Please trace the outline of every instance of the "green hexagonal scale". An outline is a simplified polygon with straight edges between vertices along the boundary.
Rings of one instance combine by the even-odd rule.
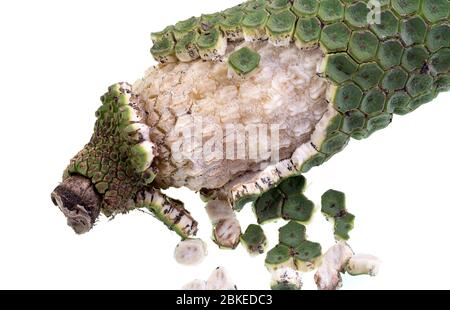
[[[386,100],[386,96],[384,92],[378,88],[374,88],[366,93],[362,101],[361,107],[360,110],[366,114],[369,115],[375,115],[381,113],[384,109]]]
[[[352,33],[349,45],[349,52],[356,60],[360,62],[364,62],[372,60],[375,56],[377,52],[378,48],[379,41],[377,37],[373,33],[369,31],[356,31]]]
[[[391,0],[391,4],[393,8],[399,15],[404,16],[410,15],[419,11],[420,5],[421,0]]]
[[[349,28],[342,22],[338,22],[330,25],[326,25],[322,30],[320,41],[327,52],[346,51],[350,37],[351,32]]]
[[[376,62],[372,62],[370,63],[366,63],[361,65],[356,73],[354,74],[353,79],[362,89],[367,90],[378,85],[383,75],[384,71],[380,68]]]
[[[401,37],[407,46],[415,44],[424,44],[425,38],[427,31],[427,26],[424,20],[421,17],[417,16],[406,20],[401,23],[400,30]]]
[[[297,46],[300,48],[309,47],[315,45],[318,41],[320,36],[321,30],[321,26],[320,21],[315,16],[310,18],[301,18],[298,20],[296,30],[294,35],[296,40]]]
[[[295,14],[300,17],[307,16],[312,16],[317,14],[319,7],[319,0],[295,0],[293,4],[292,9]]]
[[[344,113],[351,110],[356,109],[360,106],[360,103],[363,96],[362,90],[355,84],[351,82],[348,82],[338,87],[335,94],[333,102],[338,110]]]
[[[345,11],[341,1],[337,0],[321,0],[320,3],[319,12],[318,10],[318,15],[321,20],[326,23],[331,23],[343,20]]]
[[[367,17],[369,16],[370,12],[370,10],[366,3],[359,1],[359,2],[349,5],[345,11],[345,20],[350,26],[358,28],[367,27],[368,23]]]
[[[326,76],[337,83],[341,83],[346,81],[351,78],[352,74],[356,72],[358,68],[358,64],[350,57],[345,53],[337,53],[328,55],[324,61],[324,66],[323,70]]]
[[[394,39],[395,40],[388,40],[382,43],[379,48],[377,55],[377,61],[384,69],[388,69],[395,66],[400,65],[404,49],[402,45],[399,41]]]
[[[231,68],[239,75],[244,76],[249,74],[258,68],[261,59],[260,55],[256,52],[250,49],[251,48],[244,47],[232,53],[229,57],[228,63]]]

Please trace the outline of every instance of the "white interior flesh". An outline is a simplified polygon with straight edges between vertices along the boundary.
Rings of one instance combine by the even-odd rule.
[[[155,158],[154,162],[159,171],[156,183],[163,187],[180,187],[185,186],[193,190],[228,188],[238,191],[243,185],[254,186],[255,182],[264,175],[275,178],[285,175],[284,169],[290,164],[298,168],[300,163],[316,153],[311,144],[312,135],[321,136],[329,120],[335,113],[326,100],[326,94],[329,84],[326,79],[320,77],[317,73],[324,57],[320,49],[300,50],[292,44],[288,47],[274,47],[266,42],[243,43],[257,51],[261,57],[260,65],[250,76],[243,78],[231,73],[225,58],[223,62],[197,61],[192,62],[161,65],[149,70],[143,79],[136,82],[134,86],[134,92],[140,95],[142,104],[149,114],[147,122],[152,129],[151,139],[157,146],[158,154]],[[272,126],[279,125],[279,162],[274,162],[269,153],[256,159],[250,156],[246,140],[245,159],[197,156],[203,152],[202,146],[216,134],[216,129],[221,127],[224,137],[221,141],[225,156],[227,150],[225,128],[230,125],[245,126],[252,124]],[[190,128],[193,144],[188,147],[183,144],[187,137],[180,134],[181,128]],[[202,120],[203,137],[199,140],[193,128],[198,119]],[[229,44],[227,55],[243,45]],[[178,150],[183,147],[182,157],[173,150]],[[185,152],[189,147],[192,152]],[[277,176],[272,175],[277,169]]]
[[[206,243],[199,239],[188,239],[180,242],[177,246],[175,250],[174,255],[175,259],[179,264],[187,266],[192,266],[200,264],[205,258],[207,254],[207,250]]]

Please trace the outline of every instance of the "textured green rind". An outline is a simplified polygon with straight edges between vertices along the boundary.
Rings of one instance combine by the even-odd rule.
[[[152,34],[152,39],[156,42],[152,52],[159,61],[170,62],[175,54],[173,50],[178,41],[190,31],[201,33],[217,28],[222,36],[232,41],[244,39],[242,33],[247,33],[247,38],[264,39],[269,38],[270,42],[276,45],[288,37],[302,49],[318,45],[322,48],[327,56],[323,66],[325,76],[329,78],[338,86],[349,80],[354,81],[363,92],[367,92],[374,88],[381,87],[380,74],[393,67],[399,66],[410,75],[419,70],[423,70],[433,57],[443,57],[437,54],[438,50],[449,46],[449,2],[445,0],[403,0],[381,1],[381,23],[369,24],[367,18],[371,13],[368,7],[368,0],[293,0],[253,0],[215,14],[204,15],[200,18],[193,17],[169,27],[160,32]],[[427,74],[433,75],[433,86],[438,93],[444,89],[438,81],[437,74],[427,71]],[[198,49],[204,48],[204,41],[200,35]],[[383,91],[390,92],[400,90],[388,88]],[[414,110],[406,107],[402,113]],[[370,117],[368,115],[365,124],[369,124]],[[448,69],[438,73],[448,74]]]
[[[154,180],[156,173],[150,165],[154,156],[151,142],[148,136],[148,129],[142,120],[142,113],[139,109],[138,98],[132,93],[131,86],[121,82],[110,87],[108,92],[101,99],[103,104],[96,113],[97,119],[93,136],[90,141],[81,152],[74,157],[65,172],[64,179],[75,174],[90,178],[99,193],[103,195],[102,212],[108,215],[130,210],[129,201],[135,198],[136,193]]]
[[[322,68],[323,76],[329,78],[333,85],[328,98],[340,115],[340,125],[336,128],[335,124],[329,125],[327,135],[315,147],[320,152],[315,163],[305,163],[302,172],[308,171],[312,166],[319,165],[337,150],[342,150],[348,141],[345,136],[357,139],[367,138],[373,133],[386,127],[391,123],[394,114],[404,115],[416,109],[421,105],[434,99],[439,92],[448,88],[449,58],[446,51],[450,44],[450,30],[448,22],[450,2],[443,0],[418,1],[393,0],[382,3],[381,14],[381,23],[369,25],[366,17],[369,12],[366,1],[341,1],[345,7],[344,20],[325,25],[322,29],[320,44],[326,55]],[[334,27],[343,29],[327,40],[329,30]],[[346,25],[351,32],[350,36],[341,25]]]
[[[346,147],[350,139],[363,139],[388,126],[392,121],[394,114],[402,115],[412,112],[422,105],[432,100],[440,93],[449,89],[450,1],[444,0],[381,0],[380,23],[369,23],[366,17],[372,13],[367,6],[369,0],[253,0],[220,13],[202,17],[197,31],[200,33],[212,28],[220,29],[222,22],[231,16],[237,16],[245,38],[252,41],[269,39],[268,44],[283,45],[290,41],[300,48],[311,48],[319,45],[325,56],[320,74],[331,82],[331,87],[327,98],[339,114],[331,120],[325,136],[313,142],[317,153],[296,168],[304,174],[314,167],[322,164]],[[173,28],[169,27],[162,32],[151,36],[157,40],[169,40],[174,37]],[[274,212],[273,216],[279,216],[280,212]],[[222,35],[227,36],[221,29]]]

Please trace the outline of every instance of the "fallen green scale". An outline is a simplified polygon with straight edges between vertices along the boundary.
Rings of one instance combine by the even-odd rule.
[[[282,194],[277,188],[273,188],[260,196],[253,204],[253,208],[259,224],[264,224],[281,218],[282,214],[282,209],[284,201],[284,198]]]
[[[298,261],[306,263],[311,263],[316,259],[322,255],[322,249],[320,244],[318,243],[313,242],[305,240],[306,241],[301,242],[296,248],[295,246],[295,251],[296,253],[294,257]]]
[[[294,176],[286,179],[281,183],[279,184],[278,189],[287,197],[294,195],[295,196],[299,194],[303,193],[306,188],[306,182],[307,184],[306,178],[302,175],[297,175],[299,176]]]
[[[283,219],[288,220],[293,220],[301,222],[307,222],[311,219],[314,209],[314,203],[302,194],[298,194],[300,195],[292,196],[288,197],[284,203],[282,211],[282,215]]]
[[[334,190],[329,190],[322,195],[321,204],[322,202],[322,207],[321,211],[327,216],[332,218],[336,217],[340,214],[346,210],[346,198],[344,193]]]
[[[282,218],[286,220],[293,220],[301,222],[307,222],[311,219],[314,209],[314,203],[302,194],[306,187],[306,181],[305,177],[301,175],[297,175],[283,180],[282,182],[256,199],[253,204],[253,208],[258,220],[258,223],[263,224]]]
[[[349,232],[354,229],[354,224],[355,216],[349,213],[346,213],[345,215],[338,217],[335,218],[335,222],[334,226],[335,236],[339,239],[344,240],[348,240],[350,239]]]
[[[322,213],[326,216],[328,220],[332,221],[334,226],[334,232],[336,239],[341,240],[350,240],[349,232],[354,229],[354,224],[355,216],[349,213],[348,212],[346,206],[346,198],[344,193],[339,191],[333,190],[329,190],[323,194],[321,199],[322,209]]]
[[[306,228],[305,226],[294,221],[291,221],[286,225],[280,228],[279,231],[279,241],[280,243],[288,246],[294,248],[299,246],[302,242],[306,240]]]
[[[252,224],[253,225],[249,225],[245,232],[241,237],[241,242],[243,245],[251,255],[255,255],[262,254],[265,252],[267,245],[267,239],[261,226]]]
[[[289,267],[304,272],[310,271],[317,267],[322,255],[322,249],[320,244],[306,240],[306,230],[305,226],[295,221],[290,221],[289,223],[279,229],[279,244],[267,253],[266,260],[266,267],[270,270],[285,267]]]
[[[251,48],[244,47],[232,53],[229,57],[228,61],[229,65],[237,74],[241,76],[245,76],[251,73],[258,68],[261,59],[260,55],[256,52],[250,49]]]
[[[268,252],[265,261],[266,267],[270,269],[274,269],[281,268],[287,266],[292,266],[293,261],[292,257],[291,252],[288,246],[282,244],[278,244],[272,249]]]

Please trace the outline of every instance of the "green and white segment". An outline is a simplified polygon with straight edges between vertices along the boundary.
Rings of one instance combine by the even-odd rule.
[[[289,268],[304,272],[308,272],[314,270],[320,264],[322,255],[322,249],[320,244],[313,242],[307,240],[306,231],[306,227],[303,225],[295,221],[290,221],[288,224],[280,228],[279,233],[279,244],[269,251],[267,254],[265,263],[267,268],[272,272],[279,269],[285,268]]]
[[[322,195],[322,212],[329,221],[333,223],[334,227],[334,233],[337,240],[350,240],[349,232],[354,229],[354,224],[355,216],[347,211],[345,194],[341,192],[334,190],[329,190]]]
[[[308,221],[313,204],[301,193],[286,195],[277,187],[284,179],[308,172],[311,168],[321,165],[346,147],[351,139],[363,139],[388,126],[396,115],[404,115],[433,100],[439,93],[450,90],[450,2],[446,0],[381,0],[381,23],[368,24],[368,0],[252,0],[218,13],[189,18],[152,34],[153,45],[151,52],[159,64],[132,86],[122,83],[113,86],[103,99],[92,140],[72,161],[65,175],[65,180],[72,175],[83,176],[86,182],[91,182],[102,199],[102,212],[108,215],[126,212],[136,207],[138,193],[174,187],[185,187],[208,194],[207,198],[225,200],[239,210],[246,202],[256,201],[254,207],[260,223],[281,217],[303,221]],[[246,125],[251,123],[282,124],[279,163],[274,163],[265,157],[259,161],[243,160],[177,159],[171,152],[173,146],[178,144],[176,126],[189,126],[189,120],[197,116],[205,118],[212,125],[224,128],[227,123]],[[352,224],[352,217],[346,216],[336,221],[336,232],[346,238],[346,231]],[[186,230],[178,225],[181,219],[168,217],[175,222],[168,224],[184,236],[194,231],[192,227]],[[272,264],[285,263],[280,254],[271,259]],[[264,204],[275,202],[275,208],[265,208]],[[286,249],[281,244],[277,251],[283,253]]]
[[[313,202],[306,197],[303,193],[306,186],[306,179],[301,175],[285,178],[279,185],[262,194],[254,201],[253,206],[254,212],[257,218],[259,224],[264,224],[282,218],[285,220],[292,220],[303,223],[307,223],[311,220],[315,206]],[[242,205],[238,207],[243,207]]]
[[[149,210],[159,219],[183,238],[195,235],[197,231],[197,223],[184,208],[182,202],[167,197],[158,190],[150,187],[156,176],[156,169],[151,166],[154,158],[157,154],[156,147],[150,139],[150,128],[145,124],[146,114],[145,110],[140,106],[139,97],[132,93],[132,86],[126,83],[119,83],[110,87],[108,91],[101,99],[103,104],[96,112],[97,120],[93,136],[85,148],[74,157],[64,174],[63,183],[75,176],[89,178],[91,183],[95,186],[96,192],[102,196],[100,210],[104,215],[111,217],[120,213],[125,213],[137,208],[145,208]],[[68,200],[66,206],[59,200],[60,208],[73,208]],[[71,194],[65,194],[69,200]],[[91,223],[88,231],[95,223]],[[77,205],[75,208],[84,208]]]

